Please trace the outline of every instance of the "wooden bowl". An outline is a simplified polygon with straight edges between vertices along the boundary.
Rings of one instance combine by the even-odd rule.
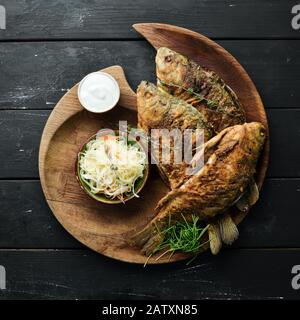
[[[123,200],[115,199],[111,199],[107,197],[103,194],[96,194],[92,193],[81,178],[79,172],[80,168],[79,163],[80,155],[85,147],[87,143],[95,139],[100,135],[104,135],[108,133],[102,129],[102,132],[93,135],[83,144],[78,153],[76,158],[75,169],[75,174],[81,188],[93,199],[99,202],[110,204],[115,204],[124,203],[133,198],[140,193],[145,185],[149,175],[149,166],[148,162],[146,163],[143,177],[138,179],[135,184],[135,194],[130,194],[132,195],[125,196]],[[135,141],[135,142],[139,147],[147,155],[147,153],[142,143]],[[117,130],[113,130],[116,137],[119,136],[119,132]]]

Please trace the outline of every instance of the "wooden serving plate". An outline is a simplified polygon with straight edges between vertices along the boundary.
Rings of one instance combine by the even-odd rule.
[[[42,187],[47,201],[55,216],[65,229],[78,240],[90,248],[106,256],[127,262],[138,263],[145,263],[146,257],[140,253],[138,249],[128,246],[128,239],[136,231],[140,229],[153,218],[155,205],[168,191],[155,168],[151,168],[149,178],[139,198],[133,199],[124,204],[101,204],[88,197],[80,187],[76,179],[74,168],[78,152],[83,143],[92,135],[102,128],[108,128],[117,129],[118,120],[127,120],[129,124],[135,125],[137,121],[136,112],[136,95],[127,83],[123,70],[120,66],[113,66],[102,70],[112,75],[119,83],[121,94],[119,104],[112,110],[103,114],[93,114],[86,111],[81,107],[77,97],[78,83],[66,93],[54,108],[45,126],[41,141],[39,155],[39,170]],[[268,128],[267,120],[264,108],[256,88],[243,68],[230,54],[221,47],[204,36],[188,30],[172,26],[159,24],[139,24],[133,26],[156,47],[166,46],[185,54],[219,73],[222,78],[235,90],[245,107],[248,121],[260,121]],[[261,189],[268,163],[269,147],[268,135],[266,144],[258,166],[256,179]],[[166,263],[186,259],[186,255],[178,253],[171,258],[165,257],[156,261],[154,256],[147,263]],[[236,223],[240,222],[246,214],[236,212],[232,214]]]

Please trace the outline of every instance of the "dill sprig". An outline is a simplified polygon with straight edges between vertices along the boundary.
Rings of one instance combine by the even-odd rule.
[[[209,108],[214,110],[217,112],[224,113],[225,111],[214,101],[206,98],[201,94],[197,92],[191,88],[186,88],[182,86],[175,84],[171,82],[168,85],[166,82],[159,79],[158,79],[160,84],[163,86],[169,87],[173,87],[178,88],[189,93],[190,95],[194,95],[196,99],[200,102],[205,102]]]
[[[192,254],[194,256],[192,260],[196,257],[199,252],[199,249],[209,241],[203,241],[203,237],[207,230],[210,225],[206,225],[204,228],[199,222],[199,217],[192,215],[192,221],[187,221],[183,214],[182,216],[183,220],[173,224],[172,225],[170,219],[168,227],[161,232],[163,235],[163,241],[154,249],[152,253],[147,260],[157,252],[163,251],[164,252],[155,259],[158,260],[167,254],[169,254],[169,260],[175,252],[180,251],[186,253]]]

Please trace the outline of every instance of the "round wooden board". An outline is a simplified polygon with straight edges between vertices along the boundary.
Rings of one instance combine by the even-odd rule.
[[[116,128],[119,120],[127,120],[129,124],[135,125],[137,121],[136,112],[136,95],[128,85],[123,70],[120,66],[114,66],[101,70],[112,75],[119,83],[121,94],[119,104],[112,111],[102,114],[93,114],[86,111],[81,107],[77,97],[78,84],[69,90],[58,103],[52,112],[46,124],[41,141],[39,155],[39,170],[42,187],[47,201],[53,213],[66,230],[78,240],[90,248],[106,256],[131,263],[145,263],[146,257],[140,253],[138,249],[130,247],[127,242],[128,238],[153,218],[156,204],[168,191],[155,168],[151,167],[149,178],[139,198],[131,200],[125,204],[112,205],[99,203],[88,197],[80,187],[76,179],[74,170],[77,153],[84,142],[93,134],[102,128]],[[166,46],[195,58],[194,49],[199,62],[218,72],[236,92],[245,106],[248,121],[260,121],[267,127],[267,120],[262,102],[251,80],[244,70],[232,56],[222,48],[210,40],[196,33],[181,28],[158,24],[142,24],[134,27],[144,34],[142,28],[146,27],[147,31],[157,28],[171,29],[172,35],[160,38],[164,33],[160,31],[152,31],[148,41],[152,42],[155,32],[162,46]],[[257,181],[260,188],[262,185],[267,167],[269,150],[269,138],[266,143],[257,171]],[[167,257],[157,260],[151,258],[147,263],[164,263],[182,260],[188,256],[181,254],[176,254],[169,261]],[[190,45],[191,49],[182,50],[174,45],[176,41],[181,43],[180,38],[183,34],[185,38],[185,47]],[[233,213],[234,220],[239,223],[245,215]],[[213,59],[208,61],[207,49],[213,55]],[[201,60],[201,49],[205,60]]]

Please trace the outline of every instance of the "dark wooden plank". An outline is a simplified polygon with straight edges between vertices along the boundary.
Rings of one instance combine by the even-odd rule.
[[[119,64],[123,66],[130,84],[135,88],[142,79],[155,80],[155,70],[154,61],[155,51],[146,41],[88,41],[81,42],[3,43],[0,47],[0,74],[4,75],[0,79],[0,109],[52,109],[62,95],[85,75],[90,72],[115,64]],[[261,94],[264,103],[267,108],[299,108],[300,94],[299,88],[300,84],[298,73],[300,66],[300,46],[298,40],[269,40],[263,41],[259,40],[243,41],[238,40],[230,41],[217,41],[236,57],[249,73]]]
[[[0,215],[3,222],[0,225],[0,248],[82,248],[83,246],[69,235],[59,224],[53,216],[44,199],[39,181],[0,181],[0,196],[1,200]],[[297,212],[300,212],[300,203],[298,199],[300,195],[300,179],[294,179],[290,180],[282,179],[267,179],[263,188],[259,202],[252,209],[250,213],[239,227],[240,233],[240,237],[233,247],[238,248],[290,247],[300,247],[299,231],[300,217]]]
[[[299,264],[300,250],[238,250],[224,251],[218,256],[203,255],[188,266],[183,262],[170,265],[148,266],[144,269],[141,265],[136,265],[117,262],[88,251],[75,250],[71,251],[13,251],[1,250],[0,255],[1,264],[6,268],[7,276],[7,290],[0,290],[0,298],[5,299],[19,298],[28,299],[38,298],[43,299],[147,299],[155,298],[168,299],[205,299],[209,298],[218,299],[299,299],[299,292],[292,289],[291,284],[292,275],[291,270],[294,265]]]
[[[256,38],[269,37],[275,38],[282,37],[299,37],[299,32],[292,29],[291,24],[292,17],[291,9],[297,2],[293,0],[254,0],[250,1],[236,0],[184,1],[180,0],[148,1],[144,0],[137,2],[133,0],[124,1],[120,0],[86,1],[71,0],[67,1],[15,0],[2,0],[2,4],[7,8],[7,30],[0,33],[1,39],[40,39],[49,38],[53,39],[72,38],[96,39],[115,38],[139,38],[130,25],[139,22],[157,22],[173,24],[192,29],[212,37],[252,37]]]
[[[273,109],[268,111],[267,114],[269,122],[271,146],[270,147],[270,161],[267,176],[274,177],[300,177],[300,169],[299,165],[300,161],[300,132],[299,128],[300,118],[300,110],[283,110],[285,109],[277,110]]]
[[[0,181],[0,196],[1,200],[0,215],[4,221],[0,225],[0,248],[83,248],[83,246],[71,236],[67,233],[55,218],[46,202],[40,185],[40,181],[11,181]]]
[[[21,178],[38,178],[38,156],[39,144],[44,126],[50,113],[49,111],[0,111],[0,160],[1,158],[0,178],[12,178],[16,177]]]
[[[0,59],[3,63],[0,66],[0,73],[8,76],[0,78],[0,108],[5,109],[9,108],[22,109],[52,109],[65,92],[84,77],[88,73],[99,70],[108,66],[118,64],[124,67],[125,72],[128,79],[134,89],[143,78],[149,78],[153,80],[155,72],[154,59],[155,52],[145,41],[105,42],[65,42],[59,43],[55,42],[39,43],[5,43],[0,46]]]
[[[231,53],[243,66],[250,76],[257,88],[262,98],[264,104],[266,108],[300,108],[300,93],[298,89],[300,85],[299,75],[300,65],[299,57],[300,53],[300,42],[297,40],[281,40],[273,41],[262,40],[254,41],[218,41],[221,45]]]
[[[0,178],[38,178],[38,149],[42,131],[50,111],[25,110],[21,111],[2,110],[0,113],[0,162],[2,165],[0,169]],[[269,109],[268,114],[271,136],[271,149],[270,164],[268,174],[269,177],[300,177],[300,171],[299,166],[300,158],[299,147],[300,143],[298,126],[300,122],[300,109]]]
[[[259,201],[251,210],[249,214],[239,226],[240,236],[234,246],[239,248],[260,247],[300,247],[299,229],[300,219],[298,212],[300,212],[300,204],[298,200],[300,196],[300,179],[267,179],[261,192]]]

